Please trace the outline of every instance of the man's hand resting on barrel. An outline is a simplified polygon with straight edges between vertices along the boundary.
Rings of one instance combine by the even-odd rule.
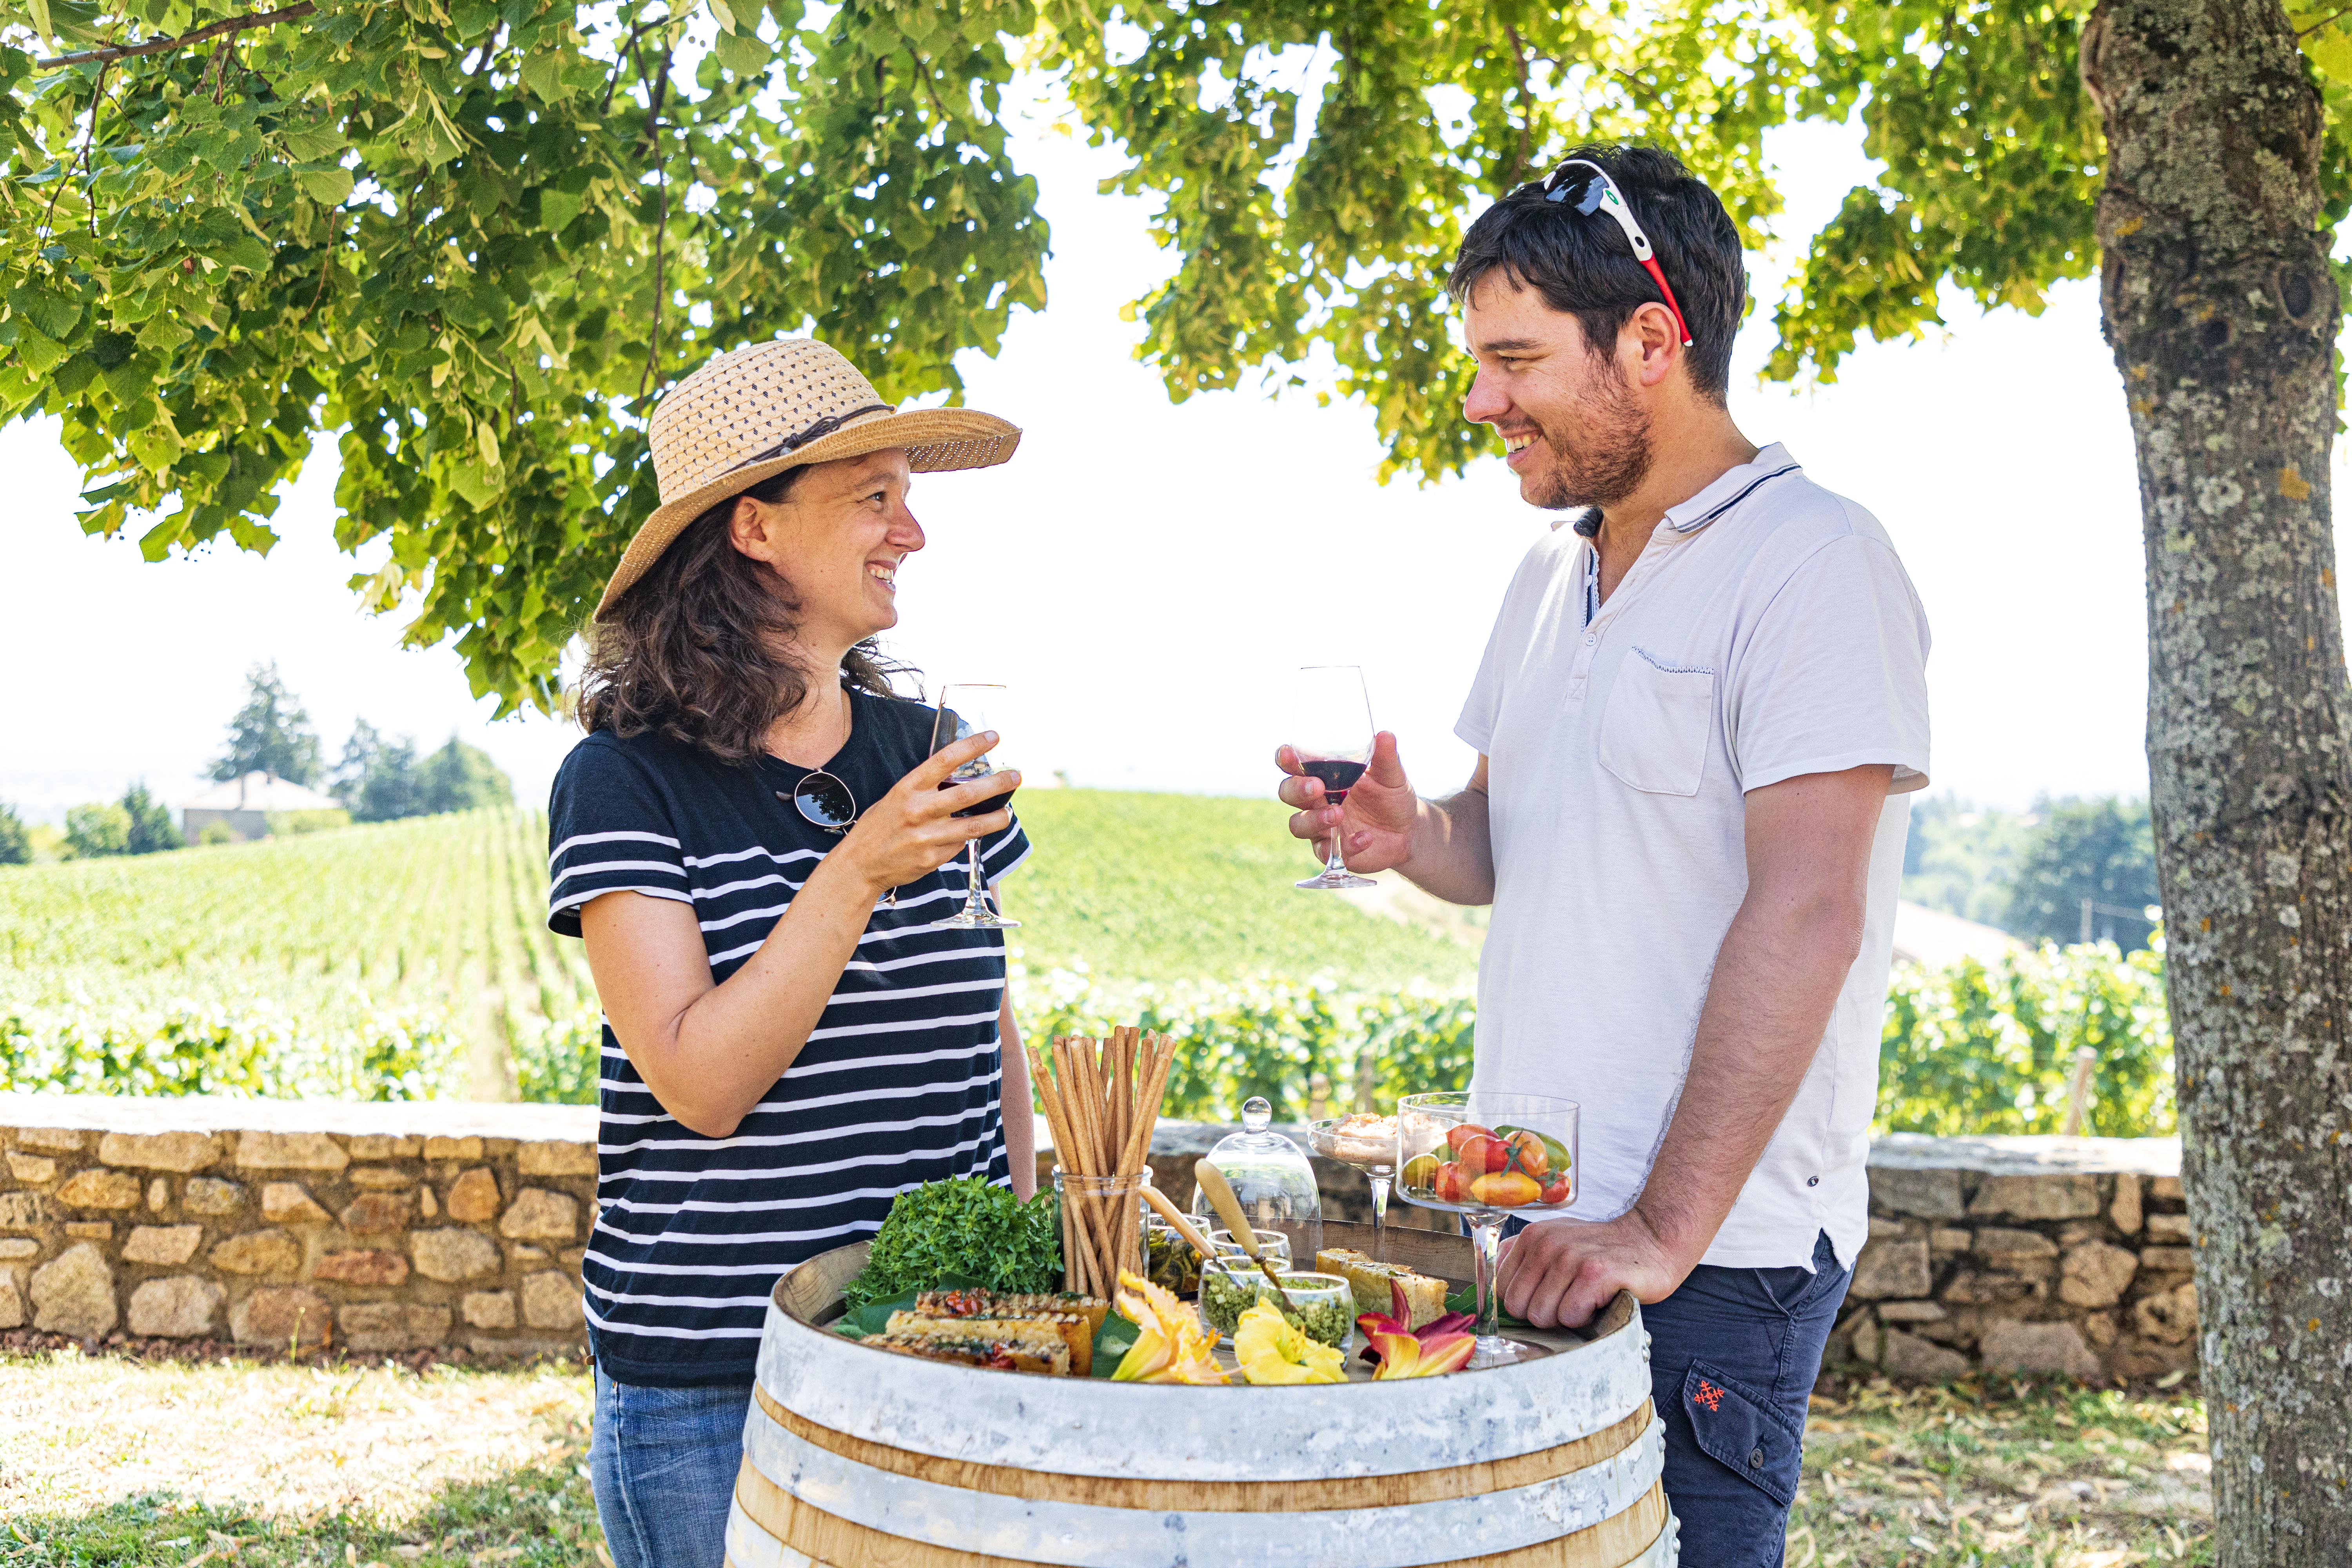
[[[1506,1250],[1497,1273],[1504,1310],[1538,1328],[1582,1327],[1622,1289],[1629,1289],[1644,1304],[1663,1300],[1679,1286],[1698,1259],[1675,1257],[1637,1207],[1614,1220],[1592,1224],[1565,1218],[1535,1224],[1503,1244]]]

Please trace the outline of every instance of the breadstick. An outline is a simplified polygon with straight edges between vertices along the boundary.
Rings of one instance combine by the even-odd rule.
[[[1103,1121],[1106,1110],[1097,1077],[1098,1062],[1092,1039],[1081,1037],[1074,1043],[1073,1057],[1076,1066],[1076,1140],[1081,1149],[1081,1174],[1098,1180],[1107,1175]],[[1107,1199],[1091,1192],[1078,1202],[1082,1226],[1100,1275],[1115,1267],[1120,1254]]]
[[[1046,1070],[1046,1048],[1032,1047],[1028,1050],[1064,1176],[1073,1176],[1078,1173],[1076,1139],[1062,1086]],[[1090,1247],[1084,1244],[1074,1194],[1066,1190],[1060,1205],[1066,1287],[1088,1294],[1096,1294]]]
[[[1122,1168],[1140,1170],[1146,1156],[1173,1059],[1172,1042],[1161,1036],[1161,1047],[1146,1085],[1135,1126],[1131,1131],[1129,1146],[1122,1153]]]
[[[1125,1037],[1126,1030],[1122,1027],[1115,1031],[1112,1044],[1113,1060],[1113,1086],[1110,1125],[1111,1140],[1114,1149],[1125,1150],[1133,1115],[1133,1055]],[[1123,1164],[1115,1167],[1118,1173],[1124,1173],[1125,1168]]]

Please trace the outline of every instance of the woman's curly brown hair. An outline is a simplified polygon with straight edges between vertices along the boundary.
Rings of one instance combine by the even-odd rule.
[[[734,549],[729,526],[737,498],[729,498],[700,514],[614,605],[608,617],[589,626],[589,649],[579,689],[578,713],[583,728],[629,737],[651,731],[728,763],[747,763],[762,752],[770,726],[802,703],[817,677],[789,653],[799,606],[788,581],[772,567]],[[845,688],[893,697],[892,677],[910,669],[886,658],[870,638],[849,650],[839,673]],[[803,469],[795,467],[742,493],[771,505],[782,501]]]

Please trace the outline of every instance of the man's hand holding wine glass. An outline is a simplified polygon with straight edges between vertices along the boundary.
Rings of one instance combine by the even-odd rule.
[[[1394,735],[1383,730],[1375,735],[1369,766],[1337,805],[1328,799],[1323,783],[1307,773],[1296,749],[1288,743],[1278,748],[1275,761],[1287,776],[1279,789],[1279,799],[1297,809],[1288,826],[1293,837],[1311,842],[1318,858],[1328,854],[1328,840],[1335,830],[1340,834],[1343,858],[1349,868],[1361,873],[1387,869],[1410,859],[1420,804],[1402,765]]]

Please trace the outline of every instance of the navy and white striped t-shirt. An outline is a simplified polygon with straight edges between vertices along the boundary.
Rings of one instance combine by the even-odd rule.
[[[975,1175],[1010,1183],[1001,1110],[999,1017],[1007,972],[1001,931],[940,927],[965,897],[961,857],[878,906],[801,1055],[729,1138],[706,1138],[668,1117],[624,1054],[607,1021],[603,1033],[597,1218],[583,1267],[593,1352],[609,1378],[626,1384],[690,1387],[751,1380],[768,1294],[788,1266],[875,1233],[898,1193],[933,1180]],[[761,944],[816,863],[840,838],[803,820],[789,798],[806,771],[771,756],[736,766],[650,734],[623,740],[602,731],[586,737],[562,763],[551,797],[551,929],[578,936],[580,906],[616,889],[689,903],[699,920],[715,982],[725,982]],[[827,766],[865,810],[928,754],[932,708],[853,692],[851,738]],[[991,882],[1020,863],[1029,847],[1017,822],[982,847]]]

